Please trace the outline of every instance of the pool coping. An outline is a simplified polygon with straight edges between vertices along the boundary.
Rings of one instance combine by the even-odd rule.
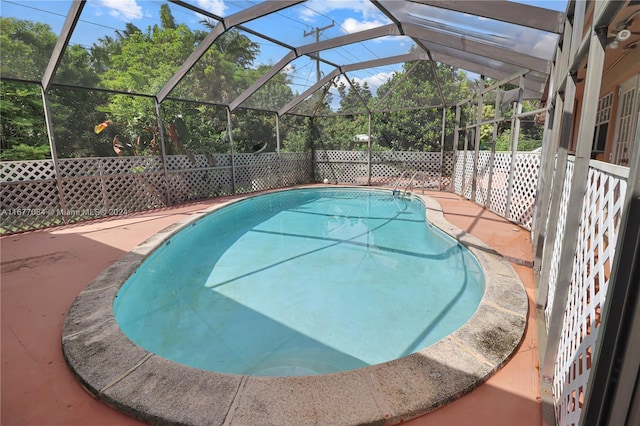
[[[388,424],[399,423],[434,410],[478,387],[511,358],[524,336],[528,311],[528,300],[524,287],[511,265],[496,252],[478,239],[447,222],[437,201],[430,197],[412,194],[425,202],[429,222],[467,247],[477,258],[485,274],[485,293],[476,312],[469,321],[453,333],[421,351],[393,361],[349,371],[318,376],[288,377],[257,377],[210,372],[178,364],[146,351],[129,340],[118,327],[113,314],[113,301],[119,288],[147,256],[179,230],[190,225],[212,211],[236,202],[263,194],[251,194],[222,203],[161,231],[125,255],[100,274],[72,303],[64,323],[62,335],[62,349],[69,368],[87,391],[97,399],[143,421],[164,424],[297,424]],[[388,192],[388,188],[371,188]]]

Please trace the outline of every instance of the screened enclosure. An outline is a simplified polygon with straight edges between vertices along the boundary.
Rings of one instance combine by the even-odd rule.
[[[606,95],[600,103],[600,83],[605,79],[604,58],[624,43],[608,69],[629,60],[640,73],[636,38],[619,40],[622,29],[636,37],[640,5],[633,1],[538,1],[354,0],[350,1],[280,0],[250,1],[196,0],[144,1],[140,0],[2,1],[1,71],[0,76],[2,128],[0,172],[2,191],[1,234],[10,234],[228,195],[249,193],[318,182],[381,186],[406,192],[426,190],[452,191],[531,231],[539,289],[538,306],[544,314],[551,353],[543,354],[545,380],[552,383],[554,414],[558,424],[572,424],[581,418],[595,343],[605,299],[621,223],[626,223],[630,194],[637,189],[638,103],[638,89],[630,95],[628,129],[635,137],[635,146],[627,141],[626,167],[616,168],[590,162],[592,149],[604,151],[604,138],[588,132],[608,123]],[[598,280],[599,304],[578,322],[562,317],[572,301],[595,297],[593,285],[574,294],[583,264],[573,255],[591,259],[587,279]],[[587,330],[592,345],[580,352],[575,341],[560,341],[572,330]],[[579,387],[571,387],[570,373],[584,358],[584,375]],[[606,196],[605,227],[586,219],[601,212]],[[603,234],[607,240],[605,251],[595,243]],[[592,278],[591,271],[601,267],[608,270]],[[582,210],[572,216],[571,202]],[[589,225],[592,237],[579,227]]]
[[[116,5],[104,1],[48,2],[8,2],[3,3],[2,78],[4,100],[2,153],[3,203],[3,231],[10,233],[108,215],[120,211],[130,212],[212,197],[326,180],[338,183],[392,185],[400,184],[452,190],[456,165],[459,191],[470,192],[472,186],[461,183],[467,162],[454,159],[456,151],[534,149],[541,146],[542,126],[533,120],[545,84],[563,20],[564,2],[548,2],[542,7],[513,2],[505,8],[436,2],[348,2],[331,6],[301,1],[229,2],[122,2]],[[504,178],[500,188],[510,195],[515,189]],[[517,221],[530,228],[530,217]]]

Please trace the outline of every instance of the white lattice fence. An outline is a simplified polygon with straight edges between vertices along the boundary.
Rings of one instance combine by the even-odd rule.
[[[573,162],[567,162],[566,170],[560,202],[560,207],[559,211],[554,245],[550,262],[549,271],[548,289],[547,300],[547,305],[545,309],[545,317],[548,331],[552,307],[553,306],[560,263],[560,255],[564,238],[566,220],[569,209],[568,200],[569,202],[569,195],[574,166]],[[547,268],[543,264],[542,269]]]
[[[453,191],[469,200],[473,196],[473,201],[481,205],[488,205],[491,210],[530,231],[532,225],[538,176],[540,167],[540,158],[538,154],[526,153],[517,153],[514,171],[513,185],[509,188],[509,177],[512,155],[511,153],[495,153],[493,161],[493,172],[489,175],[491,154],[489,151],[480,151],[477,163],[477,175],[474,180],[473,172],[473,161],[475,153],[470,151],[466,153],[458,151],[455,158],[455,174],[453,178]],[[507,200],[511,202],[508,217],[506,212]],[[490,178],[491,180],[491,189],[490,200],[488,190]],[[472,194],[474,181],[476,184],[476,192]]]
[[[509,169],[510,171],[512,154],[504,151],[495,153],[493,170],[491,198],[489,206],[490,210],[504,217],[506,213],[506,208],[508,193]]]
[[[1,217],[0,232],[18,232],[50,226],[57,223],[55,215],[61,208],[53,161],[49,160],[36,160],[34,161],[17,161],[0,163],[0,201]]]
[[[457,151],[454,155],[454,162],[453,185],[453,192],[459,195],[462,193],[462,189],[464,186],[464,165],[465,157],[464,152]]]
[[[289,186],[312,182],[312,157],[310,153],[281,153],[279,157],[279,163],[281,178],[281,186]]]
[[[59,159],[58,164],[60,172],[59,180],[62,190],[63,215],[65,222],[75,222],[100,217],[125,214],[167,205],[161,156],[141,156],[139,157],[115,157]]]
[[[210,169],[190,170],[172,171],[167,173],[169,199],[171,204],[181,203],[232,194],[233,192],[231,167],[219,167]]]
[[[371,181],[372,185],[394,186],[403,173],[407,184],[415,172],[414,187],[440,188],[442,180],[441,174],[442,164],[442,156],[440,152],[409,152],[380,151],[371,153]],[[336,151],[322,150],[316,151],[315,164],[316,176],[317,180],[327,179],[332,182],[356,184],[360,185],[369,183],[368,171],[369,165],[368,153],[364,151]],[[450,177],[452,167],[452,153],[447,155]],[[445,185],[450,184],[450,179],[447,175]]]
[[[476,182],[476,190],[474,200],[477,204],[481,205],[485,205],[488,193],[489,179],[490,160],[491,154],[489,151],[480,151],[478,157],[477,171]]]
[[[332,182],[356,184],[362,185],[368,183],[368,153],[364,151],[346,151],[324,150],[317,150],[315,153],[315,167],[316,179],[320,181],[327,179]]]
[[[590,169],[581,217],[578,239],[567,300],[554,375],[554,396],[556,400],[556,420],[559,425],[573,425],[578,424],[595,349],[595,344],[600,328],[601,314],[608,291],[608,287],[626,188],[626,181],[620,177],[592,168]]]
[[[166,157],[167,167],[167,191],[170,204],[175,204],[232,194],[233,188],[230,154],[194,154],[190,155],[172,155]]]
[[[448,151],[449,152],[444,152],[443,157],[442,169],[441,186],[441,190],[447,190],[451,191],[452,189],[453,178],[454,152]]]
[[[468,199],[472,199],[473,177],[473,173],[474,153],[468,151],[464,163],[464,184],[463,189],[461,195]]]
[[[523,226],[526,229],[531,230],[537,190],[538,178],[540,167],[540,156],[536,154],[517,153],[514,171],[513,185],[510,196],[511,196],[510,210],[508,219]]]
[[[474,152],[468,151],[465,156],[465,151],[458,151],[457,153],[455,167],[455,186],[454,184],[455,193],[469,199],[471,198],[473,173],[473,164]]]
[[[49,160],[4,162],[0,163],[2,221],[0,225],[0,233],[12,233],[106,216],[122,214],[165,206],[171,204],[230,194],[234,192],[231,155],[225,154],[211,155],[179,155],[166,157],[167,174],[165,178],[161,156],[137,157],[73,158],[58,160],[60,175],[56,176],[54,164]],[[264,153],[235,155],[237,192],[254,191],[311,182],[311,153]]]

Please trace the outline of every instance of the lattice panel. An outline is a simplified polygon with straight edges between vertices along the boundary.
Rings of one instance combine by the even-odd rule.
[[[167,206],[166,197],[164,191],[164,179],[161,173],[147,173],[138,175],[124,175],[107,177],[103,178],[103,184],[105,188],[106,201],[106,210],[103,215],[105,216],[126,214],[131,212],[144,210]]]
[[[236,193],[245,193],[270,189],[279,187],[279,171],[277,165],[272,166],[268,164],[255,164],[248,166],[236,166],[235,172],[236,186]]]
[[[473,167],[474,152],[468,151],[465,157],[464,152],[461,152],[462,160],[460,168],[462,171],[461,183],[460,192],[456,192],[460,195],[468,199],[471,199],[472,193]]]
[[[145,173],[162,172],[163,170],[161,159],[159,156],[150,157],[142,156],[136,157],[111,157],[99,159],[102,167],[101,174],[115,175],[116,174],[139,173]]]
[[[316,171],[317,179],[320,181],[327,179],[332,182],[343,183],[357,184],[359,185],[366,184],[368,180],[367,164],[334,163],[316,163]]]
[[[316,179],[320,181],[327,179],[332,182],[341,183],[360,184],[366,184],[368,181],[368,153],[363,151],[346,151],[320,150],[315,152],[315,169]]]
[[[134,157],[105,157],[83,158],[74,158],[60,159],[58,162],[62,178],[74,178],[86,176],[111,175],[116,175],[134,173],[147,173],[162,172],[163,168],[160,156],[136,156]]]
[[[451,191],[452,189],[453,176],[452,175],[453,171],[454,159],[454,154],[452,151],[444,152],[442,162],[443,160],[442,166],[441,189]]]
[[[272,189],[283,186],[282,172],[283,168],[283,164],[280,156],[276,153],[256,154],[240,154],[234,157],[236,188],[236,192],[242,193]]]
[[[476,185],[475,202],[480,205],[485,205],[486,200],[488,191],[489,173],[489,162],[491,153],[488,151],[480,151],[478,154],[478,159],[476,181]]]
[[[283,186],[289,186],[312,182],[312,158],[310,153],[281,153],[279,161],[280,166],[281,182]]]
[[[89,177],[66,179],[61,179],[64,203],[65,221],[70,222],[85,220],[98,216],[104,216],[100,212],[104,211],[107,207],[105,202],[106,190],[102,182],[102,178],[98,177]]]
[[[454,162],[453,190],[453,192],[457,194],[461,194],[464,183],[464,152],[459,152],[459,151],[455,153]]]
[[[540,156],[523,153],[518,153],[516,159],[511,197],[510,213],[508,219],[519,224],[527,230],[531,230],[537,190],[539,172],[540,170]]]
[[[197,200],[212,197],[232,194],[233,192],[231,168],[217,168],[215,169],[194,171],[168,172],[168,182],[170,203],[174,204]]]
[[[167,169],[172,171],[219,167],[231,166],[230,155],[226,154],[198,154],[196,155],[171,155],[166,157]]]
[[[58,214],[61,209],[56,181],[52,179],[37,181],[19,182],[20,178],[13,182],[0,184],[1,189],[0,204],[1,214],[0,233],[11,233],[29,230],[61,224],[63,219]]]
[[[492,187],[491,198],[489,206],[491,210],[504,217],[506,210],[506,206],[508,190],[509,171],[511,166],[511,153],[499,152],[495,153],[492,180]]]
[[[578,424],[591,367],[597,337],[600,330],[601,313],[606,298],[626,189],[626,183],[623,179],[591,168],[589,174],[581,217],[578,240],[562,329],[554,378],[554,395],[556,399],[556,417],[558,425],[573,425]]]
[[[548,331],[550,325],[549,323],[555,294],[559,268],[560,254],[563,242],[567,215],[569,208],[568,203],[569,199],[569,195],[574,166],[573,162],[567,162],[566,169],[565,179],[563,183],[555,240],[550,263],[550,270],[548,286],[547,305],[545,308],[545,317]]]
[[[371,183],[375,185],[395,185],[401,175],[405,171],[409,172],[405,184],[409,181],[414,172],[420,172],[414,181],[416,187],[421,186],[440,188],[441,153],[437,152],[405,152],[379,151],[371,153]],[[327,179],[332,182],[358,184],[368,184],[368,153],[361,151],[316,151],[316,178],[320,180]]]
[[[381,163],[372,163],[371,168],[372,180],[372,184],[376,185],[385,186],[392,186],[395,184],[402,173],[402,165],[391,164]]]
[[[330,161],[331,162],[368,162],[368,156],[367,152],[363,151],[346,151],[324,150],[318,150],[315,152],[316,158],[316,162]]]
[[[32,160],[28,161],[22,161],[0,162],[0,181],[7,182],[31,180],[36,180],[55,179],[55,168],[52,160]]]
[[[69,178],[97,176],[101,175],[101,168],[100,159],[96,158],[72,158],[68,159],[60,159],[58,162],[61,178]]]

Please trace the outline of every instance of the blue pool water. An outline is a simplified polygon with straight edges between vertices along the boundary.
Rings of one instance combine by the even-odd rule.
[[[182,364],[219,372],[268,376],[284,376],[318,374],[342,371],[392,360],[420,350],[456,330],[473,315],[484,292],[484,279],[477,261],[463,246],[426,223],[424,203],[416,198],[394,198],[389,191],[325,188],[293,190],[252,197],[212,213],[175,235],[151,255],[120,289],[114,303],[115,317],[124,333],[133,341],[147,350]]]

